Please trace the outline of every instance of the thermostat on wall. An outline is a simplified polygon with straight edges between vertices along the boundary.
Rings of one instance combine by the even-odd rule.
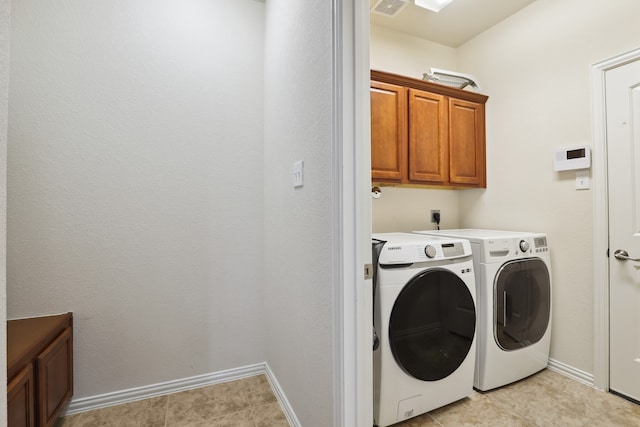
[[[588,169],[591,165],[590,147],[587,145],[579,145],[581,146],[567,147],[556,150],[554,160],[554,171],[561,171],[583,169]]]

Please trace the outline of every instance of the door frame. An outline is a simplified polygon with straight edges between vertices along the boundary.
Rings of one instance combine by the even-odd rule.
[[[332,52],[333,156],[332,175],[334,179],[332,206],[332,228],[333,337],[334,386],[333,397],[334,426],[345,426],[370,427],[373,422],[373,354],[371,348],[372,305],[371,280],[364,277],[364,266],[371,263],[371,233],[370,158],[369,53],[369,3],[364,0],[332,0]]]
[[[636,49],[594,64],[591,68],[592,108],[593,176],[594,185],[593,206],[593,274],[594,296],[594,386],[598,389],[608,391],[610,383],[609,370],[609,356],[610,352],[609,341],[609,251],[608,184],[606,121],[605,97],[606,93],[606,72],[629,63],[640,59],[640,49]]]

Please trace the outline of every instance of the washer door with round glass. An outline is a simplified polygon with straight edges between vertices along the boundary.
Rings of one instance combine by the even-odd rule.
[[[389,343],[396,362],[407,374],[424,381],[436,381],[444,378],[451,374],[463,363],[473,343],[476,321],[475,307],[472,295],[464,281],[449,270],[433,268],[422,272],[411,279],[404,287],[396,299],[390,316],[389,327]]]
[[[495,324],[495,340],[503,350],[515,350],[534,344],[542,339],[547,329],[550,317],[551,289],[549,272],[544,262],[540,258],[516,260],[505,263],[498,272],[495,279],[495,305],[496,309],[494,314]]]

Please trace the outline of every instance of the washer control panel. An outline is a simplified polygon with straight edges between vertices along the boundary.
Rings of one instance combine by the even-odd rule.
[[[430,244],[424,247],[424,251],[428,259],[432,259],[440,254],[442,258],[454,258],[466,255],[465,252],[464,245],[460,242],[453,242],[451,243],[442,243],[440,246],[436,245],[435,246]]]
[[[387,242],[382,248],[379,259],[379,264],[405,264],[421,262],[430,262],[471,256],[472,252],[468,241],[449,241],[447,242],[434,242],[410,244],[398,244],[391,242]]]
[[[430,245],[427,245],[424,250],[425,254],[426,254],[427,258],[433,258],[436,256],[437,252],[434,246]]]
[[[445,258],[451,258],[455,257],[464,256],[465,252],[464,245],[460,242],[455,242],[453,243],[443,243],[442,248],[443,254]]]

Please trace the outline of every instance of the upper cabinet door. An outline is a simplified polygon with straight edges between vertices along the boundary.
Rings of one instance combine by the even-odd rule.
[[[442,95],[414,89],[409,89],[409,181],[437,184],[447,184],[449,172],[449,154],[447,149],[448,133],[448,123],[447,98]]]
[[[391,180],[400,183],[406,175],[407,165],[407,130],[406,126],[407,102],[407,96],[405,87],[372,81],[371,86],[371,148],[372,180],[378,179],[387,181]]]
[[[460,184],[484,188],[486,184],[485,145],[485,104],[450,98],[449,103],[449,178],[452,185]]]

